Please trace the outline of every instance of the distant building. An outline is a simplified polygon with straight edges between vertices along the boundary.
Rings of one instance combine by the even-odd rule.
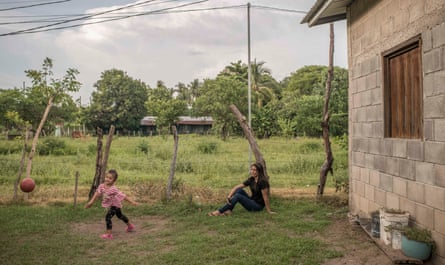
[[[176,124],[177,132],[180,134],[189,134],[193,133],[200,134],[206,134],[212,128],[213,122],[212,117],[201,117],[179,116],[179,120]],[[142,131],[144,135],[153,135],[157,134],[155,122],[156,118],[155,116],[147,116],[142,119],[140,123]]]

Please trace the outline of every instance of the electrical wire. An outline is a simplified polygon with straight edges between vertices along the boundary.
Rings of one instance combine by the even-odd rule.
[[[150,15],[155,15],[175,13],[198,12],[216,10],[238,8],[246,7],[246,5],[227,6],[179,10],[172,10],[175,9],[198,4],[209,0],[202,0],[177,6],[164,8],[156,10],[141,12],[120,13],[119,15],[104,17],[103,15],[133,7],[153,4],[154,0],[146,1],[114,9],[87,15],[63,15],[66,17],[76,17],[71,19],[63,19],[64,17],[50,18],[39,20],[35,20],[16,22],[12,22],[0,23],[0,25],[33,23],[52,22],[55,23],[12,32],[0,34],[0,37],[5,36],[24,34],[43,32],[72,28],[86,25],[90,25],[125,19],[134,17]],[[284,12],[307,14],[307,12],[303,11],[263,6],[251,5],[252,8]],[[86,22],[67,26],[53,27],[58,25],[84,20],[92,20],[95,19],[102,19],[94,22]],[[178,1],[176,0],[170,0],[161,3]]]
[[[7,8],[0,9],[0,11],[8,11],[12,10],[28,8],[33,7],[47,5],[56,4],[65,2],[69,2],[72,0],[61,0],[59,1],[47,2],[36,4],[15,7]]]

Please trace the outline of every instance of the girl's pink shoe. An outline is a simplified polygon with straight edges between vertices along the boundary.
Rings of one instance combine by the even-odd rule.
[[[113,238],[112,234],[102,234],[101,237],[103,239],[107,239],[112,240]]]
[[[128,232],[133,232],[135,229],[135,225],[131,224],[132,223],[129,223],[126,230]]]

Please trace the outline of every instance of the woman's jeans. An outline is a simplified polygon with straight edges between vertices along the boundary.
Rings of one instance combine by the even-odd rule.
[[[228,203],[226,204],[218,210],[221,214],[228,210],[233,210],[233,209],[237,203],[240,203],[246,210],[251,211],[261,211],[264,207],[264,205],[259,204],[250,198],[249,196],[244,189],[240,188],[235,192],[235,193],[230,200],[230,204]]]

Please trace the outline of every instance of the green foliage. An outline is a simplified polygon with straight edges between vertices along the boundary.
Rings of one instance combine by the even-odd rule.
[[[70,146],[68,146],[64,140],[52,137],[48,137],[50,138],[45,138],[38,148],[37,151],[39,155],[52,155],[57,156],[68,155],[72,155],[76,153],[75,150],[71,149]]]
[[[148,153],[150,149],[148,143],[144,140],[142,140],[137,146],[137,151],[140,152],[145,153],[143,154],[148,154]]]
[[[159,81],[157,87],[148,91],[148,99],[145,104],[148,110],[148,114],[156,116],[155,122],[157,131],[166,136],[170,131],[170,127],[175,124],[178,120],[180,115],[185,114],[187,107],[187,101],[178,99],[174,99],[172,96],[173,90],[167,88],[163,83]]]
[[[92,101],[90,106],[84,110],[84,117],[87,124],[90,128],[94,128],[99,127],[106,130],[113,124],[118,131],[125,133],[129,130],[138,130],[140,127],[140,120],[148,113],[144,103],[147,99],[147,86],[142,81],[134,79],[127,75],[123,70],[112,69],[103,72],[100,79],[93,86],[97,89],[92,94]]]
[[[432,244],[434,243],[434,241],[432,237],[431,231],[427,229],[423,228],[413,227],[406,227],[404,228],[403,229],[403,233],[408,239],[421,242]]]
[[[215,142],[201,142],[203,143],[199,143],[197,148],[200,153],[205,154],[212,154],[217,152],[218,144]]]
[[[220,76],[215,80],[206,80],[201,88],[199,92],[200,96],[195,102],[193,106],[194,113],[195,115],[212,116],[214,121],[213,128],[223,139],[227,138],[229,134],[239,130],[239,125],[229,108],[232,103],[237,106],[241,113],[247,113],[247,91],[243,83],[230,77],[224,77]]]

